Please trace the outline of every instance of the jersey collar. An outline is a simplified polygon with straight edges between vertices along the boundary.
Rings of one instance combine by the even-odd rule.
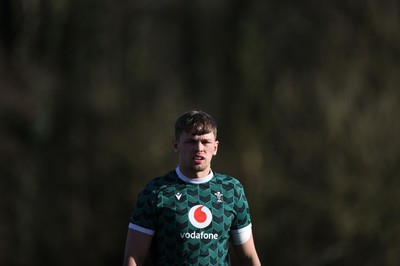
[[[208,182],[212,179],[214,175],[211,169],[210,172],[206,177],[200,178],[190,178],[184,175],[180,170],[179,166],[177,166],[175,170],[179,178],[183,181],[187,183],[196,184],[200,184]]]

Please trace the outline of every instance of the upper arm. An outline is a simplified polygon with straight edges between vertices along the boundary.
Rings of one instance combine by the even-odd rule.
[[[149,251],[153,236],[148,234],[143,233],[132,229],[128,229],[127,237],[126,241],[124,261],[124,266],[139,266],[143,264],[147,255]]]
[[[238,245],[234,245],[235,251],[240,262],[240,265],[248,265],[257,266],[261,265],[258,256],[255,246],[254,241],[252,234],[251,234],[249,239],[245,242],[242,244]]]
[[[232,241],[236,255],[240,262],[239,265],[248,265],[257,266],[261,265],[258,256],[255,246],[252,232],[251,227],[251,223],[249,207],[247,200],[245,195],[243,186],[239,183],[237,184],[235,189],[236,195],[235,207],[236,215],[232,225],[232,229],[231,233]]]

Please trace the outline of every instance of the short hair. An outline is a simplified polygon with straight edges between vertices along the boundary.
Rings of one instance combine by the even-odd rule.
[[[175,123],[175,139],[178,141],[183,132],[190,133],[194,135],[201,135],[210,133],[214,133],[216,139],[217,135],[217,124],[213,117],[206,113],[206,112],[194,110],[195,111],[190,111],[185,113],[178,118]]]

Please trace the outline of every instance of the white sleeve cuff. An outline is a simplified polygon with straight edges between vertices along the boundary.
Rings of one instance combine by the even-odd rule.
[[[129,223],[129,228],[146,234],[151,235],[153,236],[155,232],[155,231],[142,227],[132,223]]]
[[[231,230],[230,234],[231,236],[232,244],[235,245],[239,245],[243,244],[248,241],[251,235],[252,231],[252,225],[250,224],[245,227],[240,229],[235,230]]]

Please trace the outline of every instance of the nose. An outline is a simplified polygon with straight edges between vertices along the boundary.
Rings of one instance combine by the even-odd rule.
[[[197,141],[195,145],[195,150],[198,151],[202,151],[204,148],[204,146],[202,142],[201,141]]]

